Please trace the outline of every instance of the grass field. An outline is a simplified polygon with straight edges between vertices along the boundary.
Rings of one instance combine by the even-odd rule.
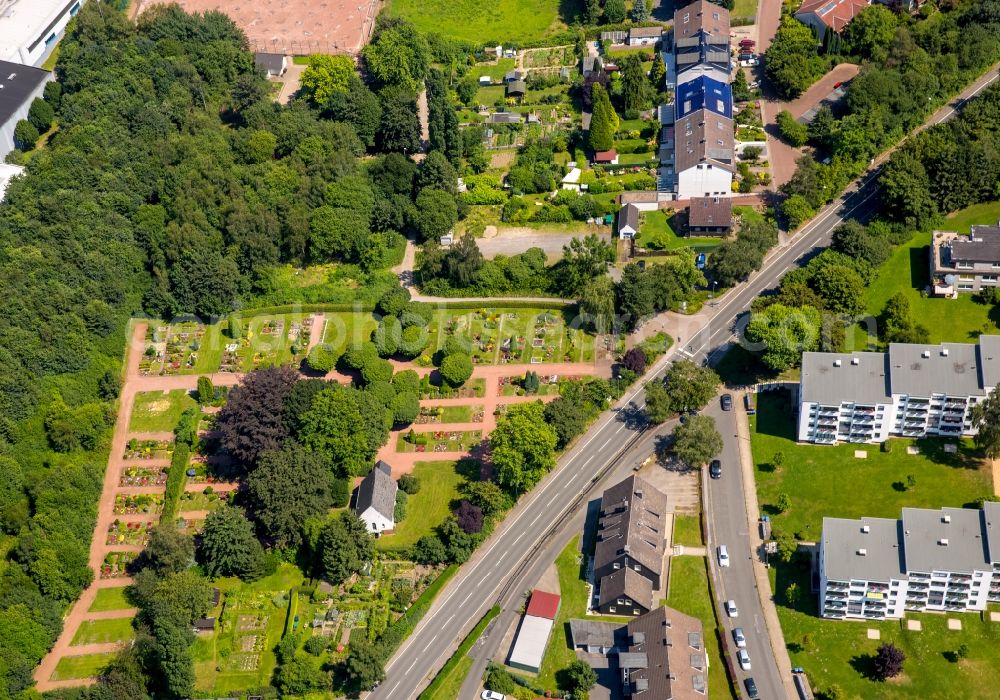
[[[614,622],[626,622],[632,618],[611,616],[588,617],[586,613],[588,598],[588,588],[583,576],[580,548],[580,537],[576,536],[570,541],[557,558],[556,565],[559,579],[561,600],[559,609],[538,676],[538,683],[548,689],[554,690],[557,686],[555,677],[557,672],[565,668],[577,658],[567,639],[568,622],[571,619],[597,619]]]
[[[507,73],[516,68],[516,59],[510,58],[501,58],[493,63],[488,63],[478,64],[472,67],[466,75],[466,77],[477,80],[483,75],[487,75],[494,81],[501,81]]]
[[[412,473],[420,480],[420,491],[408,498],[407,517],[397,527],[395,533],[379,538],[377,545],[379,549],[394,550],[408,548],[446,519],[453,509],[452,503],[459,498],[458,488],[465,478],[458,468],[458,463],[449,461],[417,462]]]
[[[673,518],[673,533],[672,544],[677,544],[695,547],[704,545],[700,523],[700,518],[696,515],[677,515],[675,514]]]
[[[709,697],[713,699],[720,698],[734,698],[721,654],[721,647],[716,630],[716,621],[713,613],[705,558],[696,556],[677,556],[671,558],[669,599],[666,604],[679,611],[697,618],[703,623],[706,648],[709,662]]]
[[[186,409],[197,406],[197,402],[192,398],[186,390],[180,389],[166,393],[160,392],[140,392],[136,396],[129,427],[130,432],[168,432],[173,431],[180,419],[181,415]]]
[[[690,248],[700,252],[711,250],[718,246],[722,239],[711,237],[696,237],[678,236],[673,228],[675,216],[668,216],[664,209],[642,213],[642,221],[637,239],[637,246],[654,250],[677,250],[685,248]]]
[[[836,683],[845,691],[844,698],[866,700],[873,697],[884,700],[964,698],[970,700],[984,700],[997,697],[997,688],[1000,684],[1000,666],[995,663],[997,645],[1000,641],[1000,623],[989,623],[976,614],[953,615],[962,622],[962,631],[947,630],[947,616],[938,614],[907,614],[906,620],[920,620],[922,631],[906,630],[906,621],[866,621],[862,624],[822,619],[816,616],[817,596],[803,594],[795,606],[790,606],[783,592],[794,581],[802,591],[809,591],[808,564],[779,567],[771,571],[780,622],[793,666],[805,667],[814,688],[823,692]],[[887,682],[874,681],[870,676],[877,647],[884,642],[894,643],[906,656],[902,675]],[[961,644],[967,645],[968,657],[958,661],[954,653]],[[878,629],[882,638],[878,641],[867,639],[868,628]]]
[[[744,19],[755,20],[758,0],[735,0],[734,6],[730,13],[732,19]]]
[[[128,609],[134,607],[125,597],[125,587],[117,587],[115,588],[103,588],[98,590],[94,601],[90,607],[88,612],[98,612]]]
[[[800,540],[819,540],[824,516],[848,518],[869,517],[899,518],[903,506],[933,508],[945,506],[960,507],[992,492],[992,480],[989,466],[982,463],[969,441],[962,441],[957,455],[946,455],[942,450],[946,440],[934,439],[916,440],[892,439],[890,453],[881,452],[879,446],[847,444],[828,446],[799,444],[793,440],[794,416],[786,394],[759,394],[757,415],[751,418],[753,455],[756,466],[757,491],[762,510],[771,515],[774,527],[797,535]],[[779,513],[774,506],[780,493],[788,493],[792,506],[787,512]],[[772,471],[774,455],[779,451],[783,454],[782,467]],[[916,487],[906,489],[907,475],[915,476]],[[905,448],[917,444],[921,454],[909,455]],[[866,450],[867,459],[854,458],[855,449]],[[845,485],[850,485],[850,497],[845,499]]]
[[[129,640],[133,635],[132,618],[125,617],[102,620],[90,620],[82,622],[72,641],[72,646],[91,644],[111,643]]]
[[[388,14],[406,18],[422,32],[433,32],[483,45],[519,41],[524,42],[536,40],[563,30],[575,17],[560,17],[560,7],[567,6],[578,12],[577,3],[561,3],[556,0],[422,0],[391,0],[388,6]]]
[[[481,412],[483,408],[482,404],[474,407],[469,404],[464,406],[450,406],[442,407],[441,418],[441,423],[466,423],[471,422],[474,409]]]
[[[50,677],[52,681],[68,680],[90,678],[95,677],[114,657],[114,653],[105,653],[103,654],[93,654],[77,656],[64,656],[58,663],[56,668]]]

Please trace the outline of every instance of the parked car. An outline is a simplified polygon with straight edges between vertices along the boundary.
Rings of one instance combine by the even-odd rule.
[[[757,700],[759,697],[759,692],[755,683],[752,677],[749,677],[744,680],[744,685],[749,698],[752,700]]]
[[[717,551],[718,560],[721,567],[730,567],[730,559],[728,553],[727,546],[723,544],[718,546]]]
[[[730,617],[734,618],[738,617],[738,610],[735,601],[731,599],[726,601],[725,606],[726,611],[729,616]]]
[[[739,62],[741,67],[750,67],[758,65],[759,62],[757,58],[752,58],[745,60],[741,59]]]
[[[482,700],[505,700],[505,695],[489,690],[484,690],[480,696]]]
[[[751,664],[749,655],[746,649],[740,648],[737,653],[737,659],[741,669],[745,671],[751,671]]]
[[[739,44],[740,47],[751,47],[755,46],[755,41],[751,39],[747,38],[740,41]]]
[[[732,394],[727,393],[722,395],[721,400],[721,404],[722,410],[727,411],[732,410],[733,404]]]
[[[748,51],[740,52],[738,57],[741,61],[750,59],[754,58],[754,54]]]
[[[716,479],[721,478],[722,474],[722,469],[720,460],[716,459],[711,461],[709,472],[711,478]]]
[[[745,648],[747,644],[746,637],[742,628],[737,626],[732,632],[733,637],[735,643],[738,648]]]

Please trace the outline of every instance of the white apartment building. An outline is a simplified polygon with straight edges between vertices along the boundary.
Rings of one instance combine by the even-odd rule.
[[[971,409],[1000,383],[1000,336],[982,335],[978,344],[948,343],[933,345],[893,343],[887,352],[828,353],[808,352],[803,354],[799,396],[798,441],[822,444],[842,442],[877,443],[894,436],[917,438],[928,436],[969,436],[975,433],[971,420]]]
[[[955,508],[931,509],[903,508],[901,519],[867,518],[856,519],[824,518],[819,560],[821,616],[832,619],[899,619],[909,612],[935,611],[942,612],[982,611],[991,603],[1000,602],[1000,503],[988,501],[981,510]]]
[[[76,15],[85,0],[0,0],[0,60],[32,66],[40,66],[49,55],[61,36],[71,18]]]

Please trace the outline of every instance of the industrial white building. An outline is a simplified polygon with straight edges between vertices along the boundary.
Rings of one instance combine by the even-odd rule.
[[[970,411],[1000,383],[1000,336],[982,335],[978,344],[950,343],[935,345],[892,343],[887,353],[828,353],[808,352],[803,354],[799,396],[798,437],[800,441],[827,444],[842,442],[877,443],[894,436],[917,438],[928,436],[969,436],[975,433]]]
[[[824,518],[819,560],[820,576],[820,615],[833,619],[897,619],[909,612],[935,611],[942,612],[982,611],[990,604],[1000,602],[1000,504],[986,501],[982,510],[955,508],[932,509],[903,508],[901,519],[869,518],[854,519]]]
[[[49,55],[62,35],[70,19],[77,14],[85,0],[0,0],[0,60],[32,66],[41,65]]]
[[[31,104],[35,98],[42,97],[45,84],[53,79],[52,74],[39,68],[4,61],[0,61],[0,162],[15,148],[14,133],[17,123],[28,116]]]

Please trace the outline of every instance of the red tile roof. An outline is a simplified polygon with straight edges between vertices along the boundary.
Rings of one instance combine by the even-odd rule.
[[[532,591],[530,600],[526,610],[526,615],[529,615],[554,620],[558,610],[560,602],[560,596],[555,594],[537,590]]]
[[[595,155],[595,162],[609,162],[613,160],[617,157],[617,153],[615,149],[610,149],[612,150],[596,152]]]
[[[796,16],[807,13],[812,13],[817,17],[828,27],[839,33],[857,14],[870,5],[870,0],[805,0],[796,13]]]

